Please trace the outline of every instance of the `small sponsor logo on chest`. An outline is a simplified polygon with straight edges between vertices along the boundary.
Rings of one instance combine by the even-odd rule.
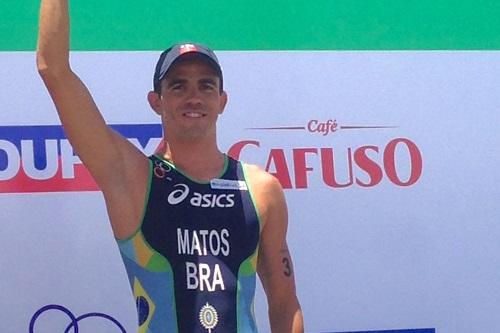
[[[248,190],[247,186],[245,182],[245,181],[238,180],[216,179],[212,179],[210,182],[211,189],[232,190]]]

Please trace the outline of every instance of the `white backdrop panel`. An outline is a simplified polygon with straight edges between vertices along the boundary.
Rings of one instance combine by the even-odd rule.
[[[272,150],[270,170],[286,176],[276,154],[284,153],[292,187],[286,191],[290,214],[289,243],[294,259],[299,296],[309,332],[431,327],[440,333],[494,332],[499,326],[500,275],[498,271],[500,247],[499,200],[499,141],[500,52],[220,52],[230,102],[218,125],[220,146],[225,150],[244,140],[256,141],[260,145],[246,145],[241,152],[242,159],[266,167]],[[64,305],[77,315],[92,312],[102,312],[113,316],[133,333],[135,321],[134,303],[106,215],[101,193],[93,192],[0,194],[2,231],[0,235],[2,276],[0,286],[3,293],[0,311],[9,324],[6,332],[27,332],[30,317],[42,306],[53,303]],[[72,55],[73,66],[91,90],[109,124],[138,124],[159,122],[146,101],[157,52],[79,52]],[[33,53],[0,53],[0,89],[1,126],[51,125],[59,124],[49,97],[36,73]],[[422,172],[412,186],[398,186],[387,176],[384,152],[392,140],[403,138],[414,144],[422,160]],[[349,150],[353,152],[369,145],[366,155],[373,162],[370,170],[382,170],[380,182],[368,188],[355,184],[337,189],[326,184],[323,178],[331,164],[321,148],[334,153],[335,176],[340,183],[347,183]],[[394,156],[396,175],[405,183],[415,165],[405,145],[396,145]],[[46,312],[38,319],[35,332],[63,332],[68,322],[62,313]],[[90,318],[79,325],[82,332],[118,332],[117,328],[102,320]],[[268,331],[264,295],[258,290],[256,313],[262,332]],[[307,125],[336,120],[337,130],[326,135],[309,132]],[[353,163],[353,176],[366,184],[374,179],[364,171],[363,162]],[[6,153],[0,149],[0,174],[9,163]],[[297,189],[297,179],[308,182],[305,188]],[[300,168],[301,151],[306,165]]]

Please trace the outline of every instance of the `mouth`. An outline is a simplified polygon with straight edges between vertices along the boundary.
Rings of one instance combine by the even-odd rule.
[[[200,118],[205,117],[205,114],[200,112],[193,111],[183,112],[183,116],[189,118]]]

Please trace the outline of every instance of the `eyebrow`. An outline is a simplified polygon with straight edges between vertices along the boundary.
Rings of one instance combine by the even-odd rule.
[[[199,82],[203,84],[209,84],[216,85],[216,80],[212,78],[202,78],[204,79],[200,79]]]
[[[171,79],[167,79],[167,87],[171,87],[177,84],[183,84],[187,82],[188,81],[187,79],[177,78],[173,78]],[[202,78],[198,80],[198,83],[205,84],[209,84],[216,85],[216,80],[213,78]]]
[[[187,80],[185,79],[178,78],[174,78],[172,79],[168,79],[166,80],[167,84],[167,87],[171,87],[177,84],[182,84],[187,82]]]

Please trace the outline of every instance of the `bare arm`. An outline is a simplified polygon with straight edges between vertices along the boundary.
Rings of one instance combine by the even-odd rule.
[[[253,181],[252,187],[255,191],[255,196],[259,212],[264,225],[261,234],[257,270],[267,297],[269,309],[269,319],[272,332],[283,333],[299,333],[304,332],[304,328],[302,311],[296,295],[294,273],[292,259],[287,246],[286,235],[288,222],[286,202],[281,186],[276,178],[263,171],[259,170],[251,173]]]
[[[148,167],[148,162],[146,157],[130,143],[107,126],[94,101],[88,90],[79,78],[71,69],[69,61],[69,23],[68,0],[42,0],[41,4],[38,43],[37,48],[37,67],[55,105],[68,138],[81,159],[100,187],[104,194],[113,229],[118,237],[124,236],[133,231],[140,217],[145,193]]]

